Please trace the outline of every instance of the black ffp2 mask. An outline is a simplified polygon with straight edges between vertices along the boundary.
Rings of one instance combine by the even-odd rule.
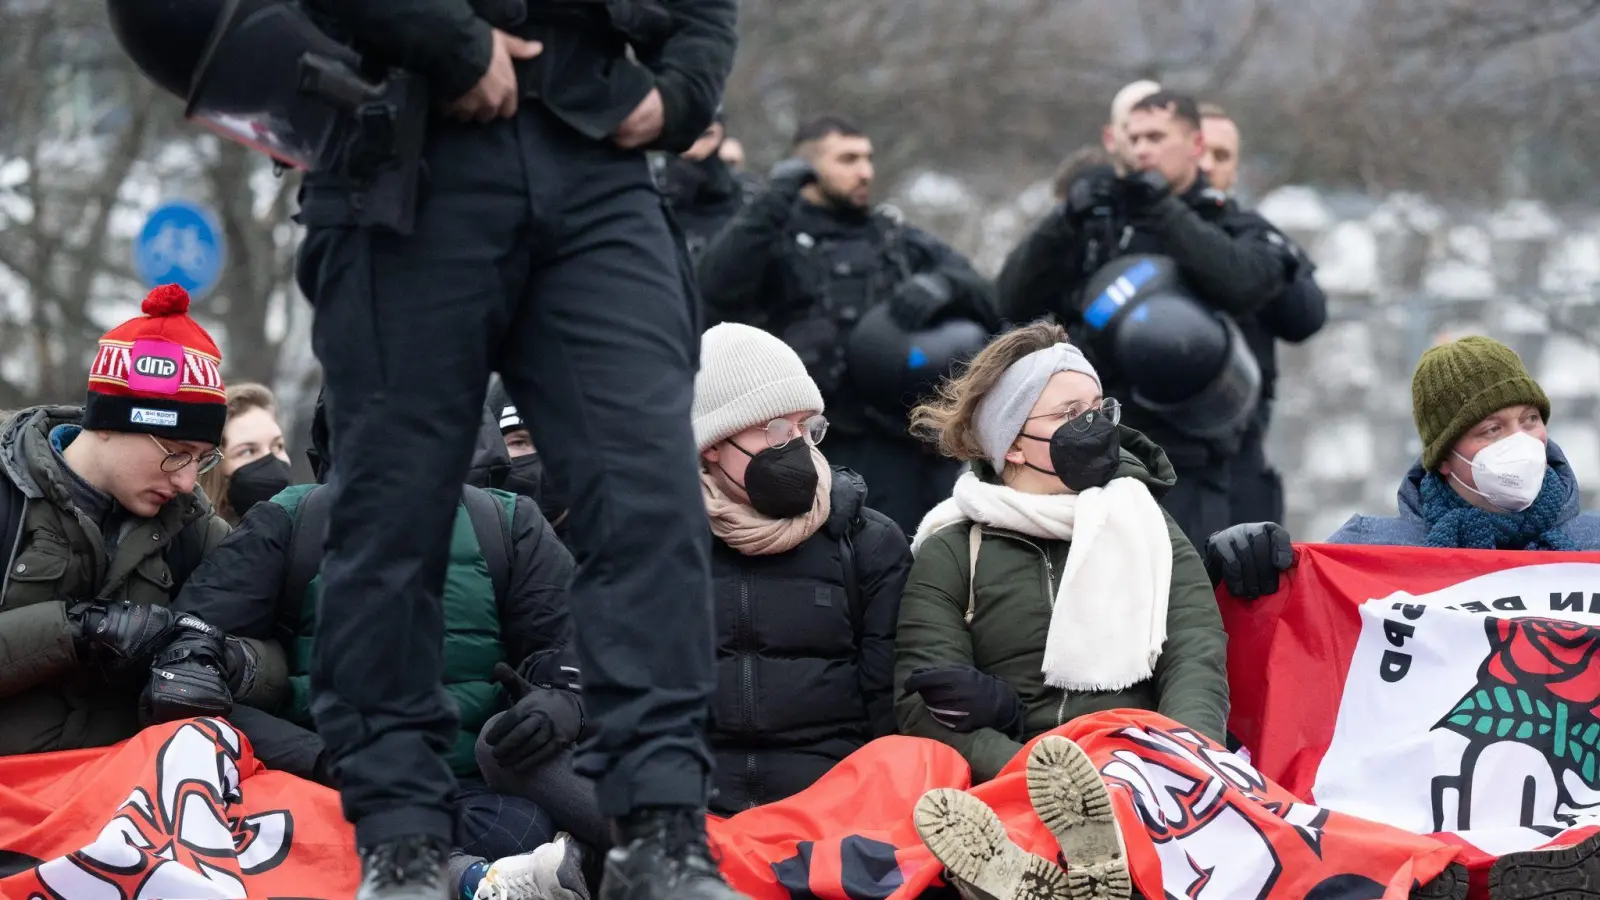
[[[1023,433],[1021,437],[1049,443],[1053,473],[1027,463],[1028,468],[1058,477],[1069,490],[1080,493],[1091,488],[1103,487],[1113,478],[1120,463],[1120,437],[1117,426],[1110,417],[1096,409],[1082,414],[1093,418],[1085,424],[1075,419],[1062,424],[1048,439]]]
[[[241,517],[254,505],[268,500],[292,484],[292,473],[290,465],[276,455],[269,454],[236,470],[230,478],[226,494],[226,499],[234,514]]]
[[[797,437],[780,448],[769,448],[753,454],[731,441],[734,447],[752,458],[746,468],[743,488],[755,510],[765,516],[776,519],[794,518],[810,511],[814,503],[819,477],[816,465],[812,459],[809,443]]]
[[[500,486],[503,490],[529,498],[539,503],[541,499],[544,468],[541,457],[535,452],[511,459],[509,469]]]

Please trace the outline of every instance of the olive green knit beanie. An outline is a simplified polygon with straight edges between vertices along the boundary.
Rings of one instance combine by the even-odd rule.
[[[1419,361],[1412,380],[1413,417],[1423,445],[1422,464],[1426,470],[1435,470],[1458,440],[1479,421],[1501,409],[1521,405],[1534,405],[1548,421],[1551,412],[1548,398],[1512,349],[1488,337],[1470,336],[1426,350]]]

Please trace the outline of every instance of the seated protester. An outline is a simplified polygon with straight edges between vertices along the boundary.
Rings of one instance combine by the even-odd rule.
[[[1165,454],[1140,433],[1119,425],[1119,404],[1102,396],[1099,376],[1058,325],[1042,321],[1002,335],[976,356],[964,373],[943,385],[937,399],[913,411],[913,428],[938,437],[944,454],[972,463],[949,499],[927,514],[911,545],[915,557],[901,607],[896,644],[897,713],[901,732],[943,741],[963,753],[978,781],[989,780],[1033,737],[1081,715],[1114,708],[1155,710],[1219,741],[1223,739],[1228,706],[1224,631],[1199,555],[1155,499],[1175,481]]]
[[[292,483],[291,467],[282,429],[278,422],[276,399],[270,390],[262,384],[246,383],[232,386],[226,392],[227,418],[220,447],[223,461],[199,479],[200,485],[216,507],[217,515],[233,526],[253,504],[269,499]]]
[[[171,598],[229,530],[195,483],[198,475],[218,463],[225,411],[218,350],[209,335],[187,315],[188,295],[172,284],[152,291],[142,304],[144,315],[119,325],[102,338],[92,366],[84,407],[37,407],[17,412],[0,425],[0,740],[0,756],[104,746],[132,737],[140,729],[136,702],[152,657],[172,628]]]
[[[711,563],[717,632],[718,683],[708,736],[715,760],[710,812],[725,816],[798,793],[868,741],[894,732],[892,693],[894,625],[910,559],[904,534],[890,518],[865,506],[868,488],[852,471],[830,468],[818,446],[826,431],[821,394],[794,350],[764,330],[724,323],[704,333],[693,407],[694,430],[701,455],[701,482],[713,537]],[[609,842],[590,787],[573,774],[563,742],[548,741],[553,730],[524,728],[517,720],[544,715],[562,721],[560,692],[531,687],[530,697],[486,727],[479,760],[491,787],[537,801],[571,835],[521,861],[572,890],[594,883],[593,862]],[[570,741],[577,727],[554,727]]]
[[[500,486],[505,490],[531,498],[536,502],[558,536],[565,544],[568,507],[564,494],[551,483],[544,469],[542,460],[532,440],[530,428],[511,400],[497,375],[491,381],[487,396],[489,412],[496,420],[508,459],[509,470]]]
[[[1578,482],[1565,456],[1547,434],[1550,402],[1513,350],[1490,338],[1472,336],[1425,351],[1412,378],[1413,414],[1424,451],[1400,484],[1397,516],[1354,516],[1326,541],[1332,543],[1471,549],[1528,550],[1600,550],[1600,515],[1580,513]],[[1207,542],[1206,563],[1215,583],[1225,582],[1234,596],[1249,600],[1279,590],[1279,572],[1293,566],[1289,532],[1275,523],[1247,523],[1216,533]]]
[[[460,780],[458,843],[468,857],[499,858],[531,849],[553,837],[547,817],[532,804],[489,792],[474,758],[474,743],[484,722],[507,706],[507,697],[497,682],[497,670],[507,664],[558,656],[571,640],[571,624],[565,601],[574,563],[531,501],[502,491],[466,486],[457,516],[443,593],[445,688],[459,711],[461,732],[445,755]],[[285,729],[245,708],[253,707],[307,730],[314,730],[308,673],[316,625],[317,573],[333,495],[324,485],[331,464],[324,404],[319,397],[312,426],[313,462],[320,484],[296,486],[249,510],[236,530],[194,574],[173,607],[197,617],[227,635],[223,640],[181,631],[192,659],[211,660],[226,683],[212,682],[209,695],[225,707],[230,699],[242,705],[233,721],[250,737],[265,764],[331,783],[325,752],[310,752],[295,736],[300,729]],[[163,720],[191,714],[175,704],[156,716]]]

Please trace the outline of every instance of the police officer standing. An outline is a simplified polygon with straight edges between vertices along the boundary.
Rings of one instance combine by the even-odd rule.
[[[958,466],[908,434],[907,405],[869,402],[852,379],[847,355],[852,332],[874,311],[900,329],[916,333],[950,320],[967,320],[990,332],[999,328],[992,285],[954,251],[924,231],[905,225],[896,209],[872,206],[872,142],[859,128],[841,117],[825,116],[801,125],[792,139],[792,157],[775,167],[764,190],[727,225],[700,260],[698,273],[708,319],[754,325],[777,335],[796,350],[823,394],[830,422],[829,459],[864,476],[874,506],[911,533],[925,512],[949,494]]]
[[[1203,306],[1240,322],[1254,316],[1279,298],[1291,280],[1294,262],[1261,219],[1242,213],[1235,204],[1209,186],[1198,168],[1203,149],[1197,105],[1192,98],[1162,90],[1136,102],[1128,115],[1126,136],[1138,170],[1120,178],[1109,166],[1090,170],[1068,189],[1067,198],[1009,255],[997,283],[1003,314],[1017,322],[1052,313],[1066,323],[1100,370],[1107,394],[1125,400],[1125,423],[1147,434],[1164,448],[1177,473],[1177,484],[1161,501],[1196,546],[1230,523],[1230,473],[1247,416],[1239,415],[1240,427],[1222,433],[1184,423],[1166,404],[1142,403],[1132,381],[1162,376],[1160,354],[1151,366],[1131,367],[1093,339],[1084,315],[1089,281],[1109,262],[1128,254],[1157,254],[1171,258],[1184,285]],[[1250,383],[1247,400],[1253,404],[1258,385]],[[1182,343],[1174,341],[1170,356],[1176,360]]]
[[[189,101],[188,114],[289,164],[305,166],[297,281],[315,307],[314,348],[323,367],[336,461],[311,673],[313,717],[331,752],[364,869],[358,900],[433,900],[446,895],[444,869],[452,835],[454,778],[441,753],[453,743],[456,713],[443,688],[441,599],[453,520],[483,414],[489,372],[498,369],[554,481],[571,491],[570,533],[580,564],[571,592],[588,740],[577,760],[614,825],[615,849],[607,856],[601,898],[718,900],[735,897],[710,857],[703,824],[710,762],[704,736],[715,679],[705,523],[690,418],[698,339],[690,273],[650,175],[645,147],[681,153],[710,123],[735,52],[736,0],[313,0],[227,4],[110,0],[114,31],[146,76]]]
[[[681,154],[656,154],[652,161],[658,183],[682,231],[691,258],[698,260],[721,229],[760,189],[755,177],[734,170],[721,156],[726,136],[726,118],[720,107],[713,122],[692,146]]]
[[[1282,245],[1294,271],[1289,285],[1282,295],[1255,315],[1241,318],[1238,323],[1261,369],[1261,397],[1251,425],[1242,438],[1230,478],[1230,525],[1254,522],[1284,523],[1285,509],[1281,476],[1266,458],[1265,446],[1275,395],[1278,341],[1301,343],[1319,331],[1327,320],[1327,299],[1314,278],[1315,267],[1294,241],[1262,222],[1267,238]],[[1241,132],[1223,108],[1212,103],[1200,107],[1206,150],[1200,165],[1214,188],[1230,194],[1237,181],[1240,163]],[[1252,212],[1242,212],[1242,216],[1257,216]]]

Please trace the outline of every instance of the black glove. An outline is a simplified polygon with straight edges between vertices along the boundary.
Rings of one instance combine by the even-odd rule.
[[[900,284],[889,299],[889,313],[899,326],[908,331],[919,331],[931,324],[936,317],[950,306],[953,296],[949,278],[939,273],[920,273],[913,276]]]
[[[1064,203],[1067,215],[1076,221],[1094,215],[1111,215],[1121,198],[1121,188],[1114,169],[1110,166],[1096,166],[1074,180],[1069,187]]]
[[[1003,680],[963,665],[916,668],[906,679],[905,688],[920,694],[931,716],[939,723],[952,730],[965,733],[991,727],[1019,740],[1024,726],[1024,708],[1015,690]]]
[[[1171,185],[1160,172],[1152,169],[1133,173],[1123,177],[1119,183],[1122,196],[1132,211],[1146,211],[1171,194]]]
[[[496,718],[484,736],[496,762],[514,773],[526,775],[534,768],[554,757],[577,740],[583,729],[584,719],[581,702],[577,694],[564,688],[534,685],[504,663],[496,663],[493,678],[504,687],[513,699],[513,706]]]
[[[1286,529],[1275,522],[1239,524],[1213,534],[1206,542],[1204,563],[1213,585],[1225,583],[1229,592],[1239,599],[1252,599],[1279,591],[1280,582],[1279,573],[1291,567],[1294,557],[1290,536]]]
[[[152,657],[170,639],[175,615],[166,607],[154,605],[135,605],[125,601],[107,605],[84,603],[73,606],[68,612],[68,620],[72,630],[76,650],[80,660],[102,663],[113,669],[135,669],[148,665]]]
[[[174,622],[174,639],[155,657],[148,687],[139,700],[146,724],[158,723],[199,716],[225,716],[232,712],[233,700],[227,681],[225,639],[222,632],[192,615],[183,614]]]
[[[803,159],[791,157],[780,161],[771,168],[768,177],[768,190],[791,197],[797,195],[807,185],[817,181],[817,173],[810,163]]]

